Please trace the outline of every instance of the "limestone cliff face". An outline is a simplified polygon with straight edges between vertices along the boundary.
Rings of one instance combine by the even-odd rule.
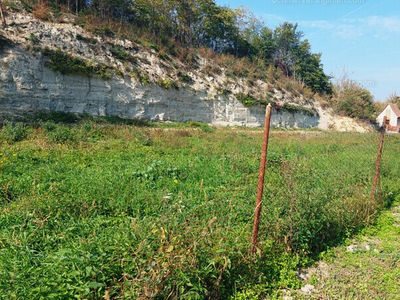
[[[116,40],[106,40],[89,34],[81,28],[68,24],[52,24],[39,21],[27,14],[16,14],[11,16],[12,25],[0,30],[0,35],[8,39],[11,43],[0,45],[0,113],[19,113],[46,110],[86,113],[99,116],[114,115],[124,118],[133,118],[157,121],[199,121],[211,124],[223,125],[260,126],[264,123],[265,109],[259,106],[245,107],[234,95],[238,93],[249,93],[251,89],[242,82],[230,82],[224,75],[212,77],[201,74],[201,69],[188,73],[193,80],[191,84],[181,84],[179,89],[166,89],[155,83],[157,78],[165,78],[168,67],[154,53],[144,50],[128,41]],[[36,48],[38,43],[42,47],[62,50],[89,60],[108,64],[117,70],[129,69],[126,63],[112,57],[109,45],[117,45],[138,59],[135,67],[145,70],[151,80],[149,83],[143,84],[136,78],[120,72],[119,76],[113,74],[110,79],[75,75],[64,75],[49,68],[49,58]],[[272,125],[282,127],[317,127],[319,123],[319,116],[299,111],[294,113],[273,110]],[[266,90],[266,84],[261,82],[252,89]],[[218,92],[222,87],[230,92],[222,95]],[[90,39],[95,42],[89,43],[81,40],[83,36],[85,41]],[[276,90],[276,97],[283,97]]]

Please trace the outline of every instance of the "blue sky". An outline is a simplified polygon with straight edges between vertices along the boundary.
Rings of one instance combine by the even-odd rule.
[[[357,81],[374,95],[376,101],[384,101],[390,94],[395,93],[400,96],[400,1],[394,0],[246,0],[215,0],[218,5],[234,8],[241,6],[248,8],[258,17],[263,19],[266,26],[273,29],[280,24],[286,21],[298,24],[298,29],[304,32],[304,39],[308,39],[314,53],[322,53],[322,61],[325,73],[339,79],[344,73],[348,74],[350,79]]]

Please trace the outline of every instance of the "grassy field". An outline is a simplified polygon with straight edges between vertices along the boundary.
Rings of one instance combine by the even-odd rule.
[[[399,138],[393,135],[386,137],[379,192],[374,202],[370,196],[379,138],[378,134],[325,133],[316,131],[274,131],[271,136],[258,250],[256,257],[249,256],[261,143],[262,131],[233,128],[215,129],[203,124],[193,123],[166,128],[144,127],[84,120],[70,127],[49,121],[30,127],[7,123],[0,132],[0,296],[5,299],[58,298],[104,299],[120,298],[143,299],[255,299],[277,295],[282,288],[299,288],[301,283],[296,276],[296,269],[309,265],[321,252],[341,242],[374,221],[380,210],[398,198],[400,170],[398,155]]]
[[[400,205],[398,201],[391,209],[381,214],[374,225],[363,230],[354,237],[350,238],[341,245],[330,249],[320,255],[321,259],[318,263],[302,271],[304,283],[313,286],[307,290],[282,290],[281,297],[285,296],[294,299],[400,299],[400,267],[399,263],[400,257]]]

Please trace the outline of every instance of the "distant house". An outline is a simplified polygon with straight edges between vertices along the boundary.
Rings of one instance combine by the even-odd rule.
[[[399,132],[400,124],[400,110],[396,104],[388,104],[385,109],[381,112],[377,118],[377,122],[381,127],[385,127],[386,130]]]

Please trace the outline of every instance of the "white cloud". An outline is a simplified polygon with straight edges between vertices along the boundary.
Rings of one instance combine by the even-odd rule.
[[[278,24],[284,23],[284,22],[288,21],[288,20],[281,16],[272,14],[264,13],[259,14],[259,15],[269,28],[273,29],[278,26]]]
[[[396,16],[389,17],[375,16],[370,16],[370,17],[363,19],[361,19],[365,26],[381,31],[384,31],[388,33],[395,33],[400,34],[400,17]]]
[[[308,34],[311,36],[323,31],[324,32],[330,32],[331,36],[343,39],[352,39],[360,37],[367,37],[372,35],[381,39],[394,38],[394,36],[400,35],[400,17],[396,16],[389,17],[377,16],[371,16],[366,18],[340,19],[340,22],[319,20],[309,21],[302,21],[298,22],[301,27],[316,29],[319,31]]]
[[[315,20],[311,21],[301,21],[297,23],[300,25],[309,28],[314,28],[322,30],[329,30],[335,27],[334,23],[332,22],[321,20]]]

